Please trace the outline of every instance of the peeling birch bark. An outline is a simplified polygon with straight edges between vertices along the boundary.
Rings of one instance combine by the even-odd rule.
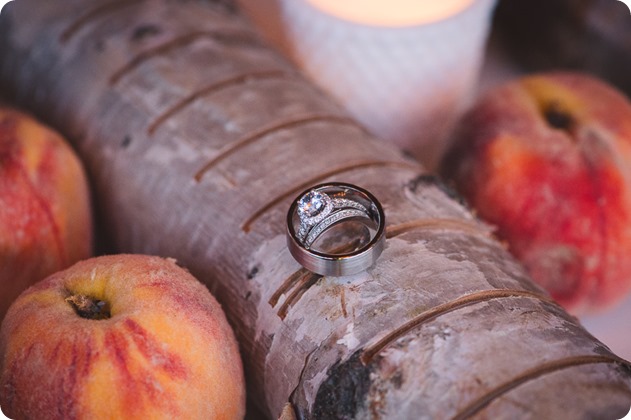
[[[270,418],[277,418],[289,400],[300,418],[619,418],[631,404],[631,366],[613,354],[535,286],[490,231],[417,164],[369,134],[258,39],[229,2],[185,0],[58,0],[20,0],[5,7],[0,20],[0,81],[2,88],[16,103],[36,112],[74,141],[91,174],[103,223],[119,251],[173,256],[211,289],[226,311],[240,341],[251,397]],[[362,274],[338,278],[322,277],[303,270],[291,257],[285,245],[285,217],[291,199],[307,186],[329,180],[356,183],[376,194],[385,207],[387,222],[387,247],[376,265]]]

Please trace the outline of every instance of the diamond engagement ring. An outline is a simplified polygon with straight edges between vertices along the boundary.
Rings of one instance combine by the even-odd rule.
[[[315,186],[303,192],[295,199],[290,207],[287,218],[287,243],[292,256],[303,266],[312,272],[323,275],[339,276],[355,274],[372,266],[381,253],[385,244],[384,232],[385,218],[383,210],[377,199],[369,192],[354,185],[342,183],[328,183]]]

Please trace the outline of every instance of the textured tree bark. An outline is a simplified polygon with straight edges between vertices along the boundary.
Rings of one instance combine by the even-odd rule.
[[[230,3],[177,0],[116,1],[108,0],[22,0],[9,4],[0,18],[0,82],[11,98],[52,123],[74,141],[91,174],[102,219],[118,251],[171,255],[205,283],[222,303],[239,337],[251,396],[268,416],[278,416],[289,399],[301,418],[614,418],[623,416],[631,404],[631,370],[629,364],[611,353],[534,285],[494,237],[490,228],[475,219],[437,180],[392,147],[372,137],[272,51],[262,45]],[[344,278],[321,277],[305,271],[292,259],[286,247],[284,219],[291,199],[309,185],[328,180],[356,183],[370,190],[383,202],[387,219],[387,246],[377,264],[364,273]]]

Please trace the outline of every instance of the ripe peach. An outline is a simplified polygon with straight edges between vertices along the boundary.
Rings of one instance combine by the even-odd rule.
[[[623,95],[604,83],[588,75],[565,72],[556,72],[526,77],[499,87],[484,96],[463,119],[453,147],[442,164],[442,175],[451,180],[481,217],[497,226],[498,235],[508,243],[510,249],[524,264],[534,279],[550,292],[552,296],[576,314],[598,310],[621,299],[631,287],[631,141],[631,104]]]
[[[10,418],[46,418],[51,419],[88,418],[236,419],[245,417],[244,377],[237,344],[232,331],[219,304],[204,286],[172,260],[140,255],[114,255],[87,259],[51,276],[23,292],[9,309],[0,330],[0,406]]]
[[[52,273],[90,256],[92,251],[92,224],[88,185],[84,171],[75,153],[59,135],[23,113],[7,108],[0,107],[0,321],[13,300],[30,285]]]

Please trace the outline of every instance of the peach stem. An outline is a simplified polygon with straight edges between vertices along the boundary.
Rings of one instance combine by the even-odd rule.
[[[107,319],[111,317],[109,306],[106,301],[96,299],[80,294],[77,295],[73,294],[65,299],[66,302],[70,303],[75,310],[77,314],[83,318],[96,320]]]

